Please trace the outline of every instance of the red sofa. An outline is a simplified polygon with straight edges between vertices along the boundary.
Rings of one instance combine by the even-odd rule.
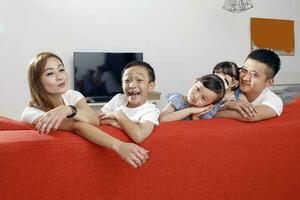
[[[218,200],[222,199],[237,200],[285,200],[300,200],[300,97],[297,100],[285,106],[281,117],[255,123],[246,123],[228,119],[219,119],[165,123],[156,128],[150,138],[141,145],[150,150],[150,159],[145,165],[138,169],[133,169],[113,152],[93,144],[70,132],[58,131],[50,135],[39,134],[30,126],[22,122],[0,117],[0,200],[33,200],[37,199],[50,200],[80,200],[103,199],[125,200],[158,199]],[[127,137],[119,130],[106,126],[100,126],[103,130],[123,140],[128,141]]]

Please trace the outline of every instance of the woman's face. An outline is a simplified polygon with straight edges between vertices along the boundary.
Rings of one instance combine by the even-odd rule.
[[[188,90],[187,100],[190,106],[201,107],[212,104],[218,97],[218,95],[214,92],[203,86],[203,84],[199,81],[198,81]]]
[[[51,95],[60,94],[62,94],[66,92],[68,88],[68,75],[62,63],[58,59],[54,57],[51,57],[47,59],[46,65],[44,70],[42,73],[41,82],[46,92],[47,92]]]

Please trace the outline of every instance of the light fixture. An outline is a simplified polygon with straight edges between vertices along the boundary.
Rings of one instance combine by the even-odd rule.
[[[223,9],[227,10],[234,13],[239,13],[247,10],[253,7],[253,5],[251,1],[252,0],[225,0],[225,2],[223,6]]]

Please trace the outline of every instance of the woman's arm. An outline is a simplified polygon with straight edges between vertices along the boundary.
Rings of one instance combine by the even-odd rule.
[[[76,121],[72,119],[63,119],[58,128],[60,130],[76,132],[80,136],[90,141],[91,142],[104,147],[112,150],[116,152],[119,156],[133,167],[136,168],[142,165],[148,158],[148,151],[145,149],[135,144],[123,142],[107,134],[93,125],[83,122]],[[40,119],[38,119],[33,123],[35,123]]]
[[[73,128],[76,133],[82,137],[94,143],[112,150],[116,152],[119,156],[133,167],[136,168],[142,165],[148,158],[148,151],[141,147],[135,144],[131,143],[126,143],[119,140],[107,134],[101,130],[96,127],[86,123],[82,122],[76,122],[73,124]]]
[[[96,112],[87,104],[85,99],[83,97],[76,105],[77,109],[77,113],[73,118],[75,121],[86,122],[93,125],[98,126],[99,124],[99,120]]]
[[[34,121],[34,124],[36,124],[36,129],[41,133],[48,133],[51,129],[55,130],[59,128],[61,123],[64,121],[62,120],[68,120],[67,116],[71,114],[72,113],[72,109],[70,106],[66,105],[62,105],[60,106],[55,108],[47,112],[41,117],[40,117]],[[96,113],[89,107],[85,100],[86,99],[81,99],[76,105],[77,111],[76,115],[70,119],[77,121],[85,122],[96,126],[99,125],[99,120]]]

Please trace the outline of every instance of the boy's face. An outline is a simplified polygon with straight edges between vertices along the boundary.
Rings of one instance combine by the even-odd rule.
[[[149,82],[149,77],[148,72],[144,67],[140,66],[134,66],[125,70],[125,71],[122,77],[122,87],[124,94],[128,99],[128,107],[137,107],[145,103],[147,99],[149,91],[152,91],[155,85],[155,83],[153,82]]]
[[[189,89],[187,97],[187,100],[190,106],[199,107],[201,107],[212,104],[217,98],[218,96],[216,93],[203,86],[203,85],[200,81],[196,81],[194,85]]]
[[[260,95],[264,88],[272,85],[273,83],[273,78],[269,79],[267,77],[266,73],[268,69],[267,65],[256,60],[251,59],[247,59],[244,64],[240,71],[240,89],[247,97],[247,98],[251,97],[253,99],[248,99],[250,102]]]

